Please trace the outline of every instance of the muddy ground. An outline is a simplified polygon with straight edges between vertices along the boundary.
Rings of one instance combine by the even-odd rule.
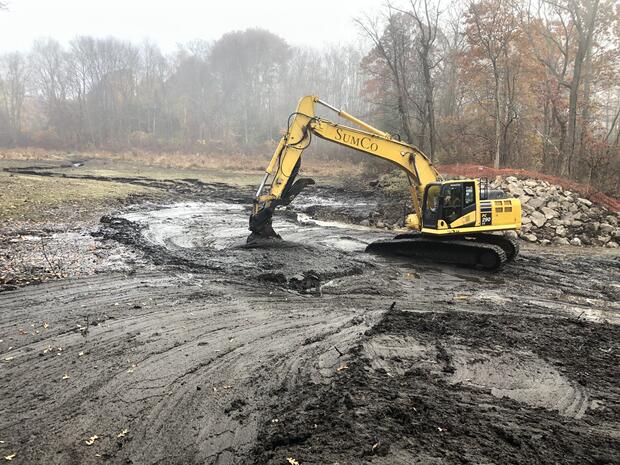
[[[274,227],[286,240],[270,247],[246,248],[249,189],[219,184],[182,182],[184,192],[173,182],[162,186],[165,198],[141,198],[101,215],[100,221],[75,226],[71,240],[86,244],[78,252],[80,266],[66,266],[66,275],[35,286],[17,282],[0,292],[0,412],[0,455],[20,464],[359,464],[396,464],[617,463],[620,449],[619,325],[620,319],[620,258],[612,250],[526,247],[518,259],[498,273],[407,262],[364,254],[366,243],[391,236],[392,232],[348,224],[387,210],[384,198],[320,187],[300,195],[291,210],[278,215]],[[62,260],[63,236],[48,241],[50,261]],[[37,242],[45,232],[31,231],[29,242]]]

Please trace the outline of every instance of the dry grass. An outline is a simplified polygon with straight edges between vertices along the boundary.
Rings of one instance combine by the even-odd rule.
[[[238,154],[224,155],[213,155],[182,153],[158,153],[138,151],[123,152],[117,153],[101,151],[74,152],[47,150],[34,148],[0,149],[0,160],[56,162],[84,160],[106,160],[139,167],[147,166],[178,170],[203,170],[212,171],[263,172],[269,162],[271,154],[266,156]],[[303,164],[304,174],[318,176],[348,176],[361,174],[362,168],[360,164],[339,160],[330,160],[310,154],[304,155]]]
[[[111,182],[49,177],[18,175],[12,175],[8,173],[0,173],[0,226],[18,222],[39,222],[64,216],[68,214],[78,216],[87,211],[91,211],[108,203],[113,200],[126,199],[129,195],[155,191],[144,187]]]
[[[153,179],[198,179],[204,182],[223,182],[231,185],[248,186],[258,185],[269,160],[258,157],[187,154],[168,154],[139,152],[112,153],[104,152],[88,152],[82,153],[31,149],[0,149],[0,169],[10,167],[45,166],[49,171],[78,176],[95,176],[103,178],[122,177],[141,177]],[[159,191],[129,184],[109,181],[11,174],[0,171],[0,227],[21,222],[31,222],[62,221],[68,219],[67,215],[78,218],[100,210],[106,205],[125,198],[129,195],[148,192],[155,194]],[[360,173],[360,166],[349,163],[330,163],[308,156],[304,161],[301,175],[315,177],[321,184],[339,184],[345,179]],[[66,166],[77,161],[86,162],[78,167]]]

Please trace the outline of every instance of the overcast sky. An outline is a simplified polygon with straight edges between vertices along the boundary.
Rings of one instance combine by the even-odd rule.
[[[384,0],[199,0],[9,0],[9,12],[0,12],[0,52],[28,49],[34,39],[42,37],[53,37],[65,44],[77,35],[112,36],[138,42],[146,38],[154,39],[166,51],[173,51],[178,43],[183,43],[196,38],[211,40],[219,38],[225,32],[253,27],[265,28],[281,36],[293,45],[319,46],[328,43],[351,43],[360,41],[359,31],[353,23],[353,18],[378,11]]]

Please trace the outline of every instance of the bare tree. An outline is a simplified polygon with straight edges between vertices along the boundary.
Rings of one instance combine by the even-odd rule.
[[[443,56],[437,56],[435,45],[439,32],[440,4],[438,3],[433,7],[429,5],[429,0],[410,0],[410,9],[404,10],[399,10],[413,19],[417,27],[417,35],[415,45],[418,58],[418,62],[421,68],[422,84],[424,95],[424,110],[423,119],[428,122],[429,127],[430,155],[431,160],[434,160],[436,149],[436,133],[435,110],[434,87],[433,71],[443,60]]]
[[[373,20],[369,18],[355,20],[361,29],[372,42],[373,49],[368,61],[375,59],[380,61],[379,66],[368,66],[367,70],[374,73],[382,80],[384,85],[389,85],[393,90],[396,103],[396,110],[399,117],[401,128],[408,142],[414,142],[414,135],[411,125],[411,114],[409,102],[409,81],[411,74],[408,64],[411,60],[411,56],[413,52],[411,41],[412,34],[411,25],[406,16],[396,11],[388,5],[384,18],[385,24],[382,29],[377,19]]]
[[[557,79],[558,85],[567,89],[569,93],[568,111],[565,122],[559,111],[555,109],[556,118],[562,127],[564,135],[560,146],[563,154],[559,170],[561,175],[569,176],[572,170],[573,160],[581,130],[578,121],[579,102],[584,76],[589,76],[593,40],[600,12],[600,0],[543,0],[538,9],[539,14],[535,16],[529,16],[530,22],[537,21],[542,17],[543,27],[540,32],[548,43],[553,45],[561,57],[559,60],[552,56],[542,56],[536,48],[534,50],[538,58]],[[589,99],[589,84],[586,82],[586,98]],[[586,104],[582,109],[587,117]]]
[[[60,43],[52,39],[36,40],[29,58],[29,64],[32,73],[34,89],[40,97],[44,105],[49,127],[61,132],[66,118],[66,95],[67,87],[65,55]]]
[[[3,57],[0,61],[0,102],[7,117],[9,133],[12,144],[17,144],[21,132],[22,112],[25,95],[27,74],[25,61],[21,54],[14,52]]]
[[[470,44],[481,49],[484,57],[490,64],[493,81],[493,92],[495,131],[495,143],[493,163],[495,168],[499,168],[501,161],[502,125],[503,111],[506,103],[502,100],[504,94],[502,87],[504,81],[507,51],[516,29],[516,21],[510,9],[509,0],[484,0],[478,3],[470,3],[468,14],[468,20],[469,26],[466,31],[467,37]]]

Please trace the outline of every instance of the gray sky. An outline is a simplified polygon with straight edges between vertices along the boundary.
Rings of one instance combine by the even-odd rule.
[[[9,12],[0,12],[0,52],[15,50],[27,50],[36,38],[53,37],[65,44],[76,35],[112,36],[138,42],[146,38],[154,39],[167,52],[175,49],[177,43],[183,43],[196,38],[211,40],[219,38],[225,32],[253,27],[265,28],[279,35],[294,45],[319,46],[328,43],[353,43],[361,39],[352,19],[378,10],[385,0],[216,0],[48,0],[8,0]]]

